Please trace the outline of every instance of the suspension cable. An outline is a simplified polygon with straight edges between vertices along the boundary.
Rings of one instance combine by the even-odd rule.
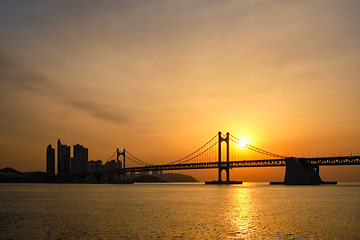
[[[194,159],[199,156],[203,154],[211,149],[216,145],[219,143],[217,142],[216,142],[208,148],[196,155],[188,159],[184,159],[184,158],[177,161],[172,162],[169,164],[180,164],[188,162],[193,159]],[[198,151],[199,150],[195,151],[198,152]]]
[[[131,160],[140,164],[145,165],[153,165],[155,164],[151,164],[139,159],[140,158],[138,158],[134,156],[129,152],[126,150],[125,151],[126,153],[128,153],[124,155],[127,157]],[[128,154],[129,155],[133,158],[134,159],[132,159],[126,155]]]
[[[172,162],[168,163],[169,165],[174,164],[181,164],[186,163],[204,154],[209,152],[209,150],[214,148],[219,142],[217,141],[214,143],[210,145],[212,146],[206,147],[219,135],[217,134],[206,143],[195,151],[188,155],[182,158]],[[257,152],[261,154],[279,158],[287,158],[284,156],[280,155],[269,152],[253,146],[247,143],[244,147],[252,151]],[[155,165],[144,161],[136,157],[126,150],[124,151],[128,154],[124,154],[126,158],[138,164],[147,166],[150,165]],[[237,144],[242,143],[243,141],[230,134],[229,133],[230,138],[228,139]],[[221,137],[225,138],[226,137],[223,133]],[[112,156],[111,156],[109,160],[115,155],[116,151],[115,152]],[[211,154],[211,158],[213,157],[212,151]]]
[[[133,162],[141,165],[145,165],[145,166],[148,164],[145,164],[134,159],[128,156],[125,156],[125,158],[132,161]]]
[[[186,159],[192,155],[199,151],[203,148],[218,136],[217,134],[206,143],[202,146],[192,153],[180,159],[169,163],[169,164],[173,164],[178,163]]]
[[[109,159],[108,161],[110,161],[113,157],[117,151],[118,150],[116,150]]]
[[[287,157],[285,156],[280,155],[273,153],[269,152],[253,146],[249,144],[245,144],[247,145],[244,145],[244,147],[250,150],[266,155],[279,158],[285,159]],[[236,143],[242,142],[244,142],[234,136],[230,134],[231,137],[235,139],[229,139]]]

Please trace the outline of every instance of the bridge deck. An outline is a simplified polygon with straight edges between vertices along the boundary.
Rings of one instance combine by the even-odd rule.
[[[118,173],[120,174],[132,172],[154,171],[177,170],[200,169],[214,169],[219,167],[218,162],[206,162],[204,163],[192,163],[178,164],[154,165],[139,167],[133,167],[122,169],[117,169],[97,171],[92,173],[97,175],[102,174]],[[233,161],[229,161],[229,165],[227,165],[227,162],[220,162],[223,167],[237,168],[242,167],[275,167],[286,166],[286,159],[269,159],[267,160],[255,160]],[[312,165],[326,166],[339,165],[360,165],[360,156],[346,156],[342,157],[303,158],[298,159],[303,159],[310,160]],[[91,175],[91,171],[86,173],[68,175],[60,177],[61,178],[83,177]],[[54,176],[55,178],[59,178],[59,176]]]
[[[206,162],[204,163],[194,163],[166,165],[155,165],[139,167],[134,167],[126,168],[126,172],[131,172],[154,171],[166,170],[197,169],[203,169],[218,168],[218,162]],[[338,157],[316,158],[298,158],[303,159],[310,160],[312,165],[326,166],[335,165],[360,165],[360,156],[346,156],[342,157]],[[255,160],[233,161],[229,162],[229,168],[246,167],[273,167],[286,166],[286,159],[269,159],[267,160]],[[105,170],[100,173],[112,173],[116,172],[116,170]],[[221,162],[221,165],[225,167],[227,166],[227,162]],[[124,173],[124,169],[117,170],[121,173]]]

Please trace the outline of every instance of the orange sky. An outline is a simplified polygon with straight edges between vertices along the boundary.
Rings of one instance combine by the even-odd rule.
[[[45,151],[48,144],[55,145],[58,138],[66,145],[82,144],[89,148],[89,159],[106,161],[117,148],[125,148],[141,159],[160,164],[176,160],[196,150],[219,131],[246,139],[253,145],[278,154],[295,156],[338,155],[355,155],[360,148],[360,93],[360,60],[359,1],[225,1],[106,1],[70,1],[52,2],[35,0],[30,2],[1,1],[0,13],[0,168],[9,166],[21,171],[45,171]],[[274,181],[283,179],[284,168],[259,169],[233,170],[234,180],[255,181]],[[323,180],[360,181],[360,166],[319,168]],[[200,180],[216,180],[216,170],[189,172]]]

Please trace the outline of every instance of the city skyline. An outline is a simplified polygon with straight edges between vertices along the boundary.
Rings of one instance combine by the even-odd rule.
[[[70,175],[77,176],[72,179],[72,182],[96,182],[96,179],[94,175],[80,178],[80,174],[105,170],[119,169],[122,167],[122,163],[117,160],[110,159],[103,164],[102,165],[102,160],[89,160],[88,155],[88,148],[86,148],[82,145],[78,144],[74,144],[71,152],[71,147],[65,144],[62,144],[60,139],[58,139],[57,144],[57,149],[53,148],[50,143],[46,149],[46,170],[47,182],[52,183],[59,179]],[[103,174],[105,175],[97,180],[104,182],[114,182],[119,181],[115,174],[111,173],[112,174]],[[70,179],[61,179],[65,182],[70,182]],[[55,157],[55,152],[57,153],[57,157]]]
[[[90,149],[89,160],[107,160],[117,148],[127,148],[138,157],[154,164],[163,164],[181,158],[192,152],[219,131],[230,132],[235,136],[263,149],[287,156],[320,156],[357,155],[360,150],[360,96],[357,91],[360,87],[360,33],[358,25],[360,21],[360,3],[356,1],[231,1],[224,3],[213,1],[183,1],[179,2],[159,1],[122,1],[114,2],[76,1],[49,2],[36,0],[30,2],[2,1],[0,11],[0,120],[0,168],[12,167],[20,171],[46,171],[45,150],[48,145],[56,146],[54,139],[60,139],[67,144],[81,143]],[[235,169],[231,175],[238,180],[264,180],[275,181],[283,178],[284,168],[274,169]],[[320,174],[325,180],[360,181],[359,166],[321,168]],[[214,179],[215,170],[204,173],[193,170],[185,172],[201,181]]]

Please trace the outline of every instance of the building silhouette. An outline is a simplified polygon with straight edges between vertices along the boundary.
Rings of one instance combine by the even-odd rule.
[[[88,162],[85,165],[85,172],[92,172],[99,171],[103,170],[102,162],[101,160],[97,160],[97,161],[92,160]]]
[[[58,175],[61,175],[59,176],[70,174],[70,146],[64,145],[62,145],[60,140],[59,138],[57,143],[58,147]]]
[[[49,144],[46,151],[46,169],[47,177],[53,177],[55,174],[55,148],[52,148],[51,144]]]
[[[103,166],[103,170],[112,170],[117,169],[117,164],[116,160],[111,160],[113,161],[107,161]],[[105,182],[115,182],[117,180],[116,173],[109,173],[105,174]]]
[[[73,146],[73,158],[71,158],[71,174],[75,174],[84,173],[86,170],[86,165],[88,162],[88,148],[83,147],[82,145],[77,144]]]

